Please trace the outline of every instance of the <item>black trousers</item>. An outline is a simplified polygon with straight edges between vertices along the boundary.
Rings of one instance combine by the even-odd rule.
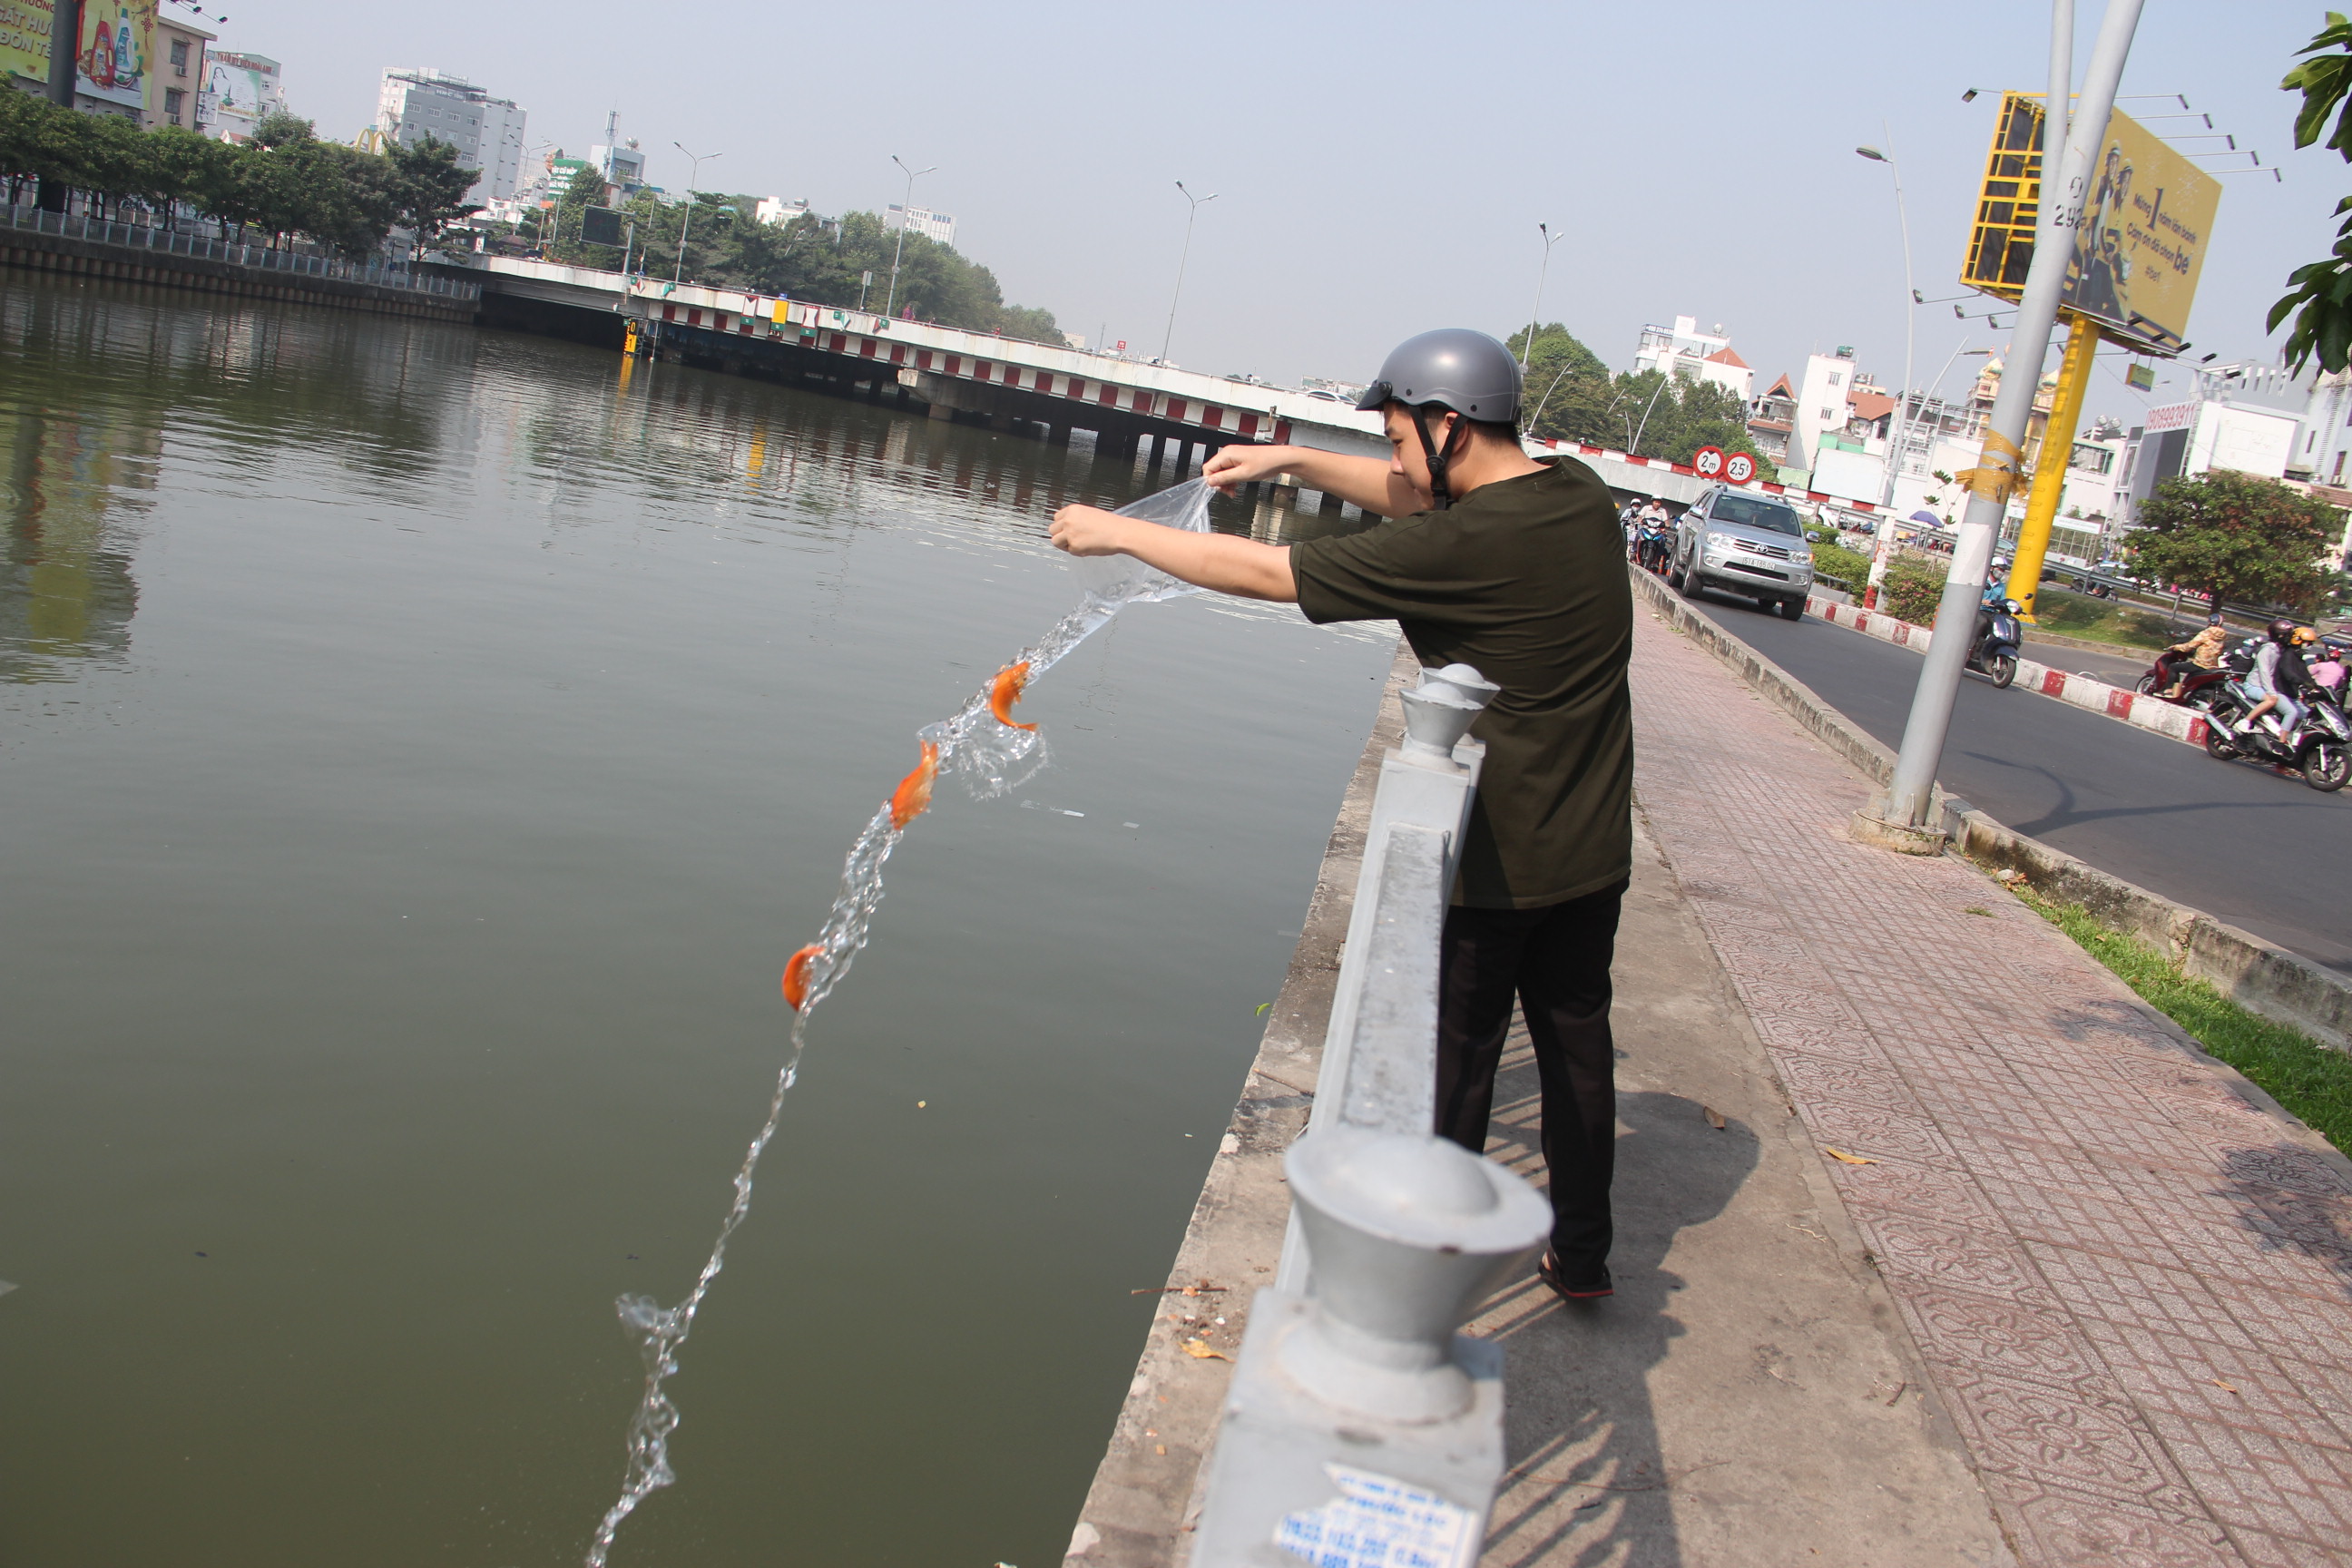
[[[1444,930],[1439,998],[1436,1133],[1475,1152],[1484,1153],[1497,1071],[1516,999],[1525,1014],[1540,1081],[1540,1131],[1554,1217],[1551,1247],[1563,1273],[1572,1280],[1589,1278],[1606,1261],[1612,1237],[1610,1198],[1615,1132],[1614,1053],[1610,1020],[1613,947],[1626,881],[1605,890],[1534,910],[1449,908]]]

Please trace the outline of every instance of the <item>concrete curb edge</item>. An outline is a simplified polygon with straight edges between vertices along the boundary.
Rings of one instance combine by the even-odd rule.
[[[2238,928],[2109,874],[2006,826],[1937,787],[1935,816],[1958,854],[1982,866],[2022,870],[2044,895],[2082,905],[2100,921],[2167,952],[2189,977],[2206,980],[2227,996],[2266,1018],[2302,1030],[2327,1047],[2352,1052],[2352,982]],[[1648,572],[1628,566],[1637,591],[1669,623],[1732,668],[1750,686],[1775,701],[1832,748],[1882,786],[1891,780],[1895,755],[1786,671],[1731,634]]]

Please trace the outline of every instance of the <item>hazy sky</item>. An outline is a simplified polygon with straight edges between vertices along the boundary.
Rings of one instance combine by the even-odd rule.
[[[682,188],[688,166],[672,142],[723,155],[702,164],[706,187],[810,198],[822,212],[877,207],[904,194],[891,154],[940,168],[917,186],[917,201],[956,216],[961,250],[993,268],[1010,301],[1046,306],[1069,331],[1160,350],[1187,208],[1173,182],[1219,197],[1201,209],[1171,357],[1206,372],[1367,378],[1393,341],[1434,325],[1469,324],[1503,335],[1527,321],[1536,292],[1541,220],[1567,237],[1554,247],[1542,308],[1622,368],[1644,321],[1723,322],[1763,384],[1812,351],[1847,342],[1883,381],[1900,378],[1904,348],[1903,254],[1889,171],[1852,150],[1891,139],[1904,174],[1916,284],[1928,300],[1951,294],[2000,89],[2046,82],[2047,4],[1523,5],[951,5],[696,9],[583,0],[561,7],[433,0],[363,7],[291,0],[207,0],[230,16],[222,43],[280,58],[292,107],[341,138],[369,121],[382,67],[430,66],[463,75],[527,108],[531,139],[583,153],[615,106],[659,184]],[[2229,174],[2188,336],[2227,359],[2268,352],[2262,319],[2291,267],[2324,255],[2352,168],[2325,151],[2290,152],[2293,99],[2275,85],[2325,7],[2271,0],[2148,0],[2122,90],[2182,94],[2286,176]],[[1916,311],[1916,382],[1925,384],[1956,348],[1996,340],[1940,304]],[[2087,413],[2131,413],[2117,356],[2096,380]],[[2075,71],[2085,66],[2102,6],[2082,0]]]

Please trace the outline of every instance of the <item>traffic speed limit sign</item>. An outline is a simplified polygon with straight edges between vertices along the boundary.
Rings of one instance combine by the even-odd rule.
[[[1710,446],[1699,448],[1693,457],[1692,466],[1699,476],[1709,479],[1720,477],[1724,472],[1725,454],[1721,448]]]
[[[1724,463],[1724,476],[1730,483],[1746,484],[1756,476],[1756,463],[1754,458],[1748,453],[1731,454]]]

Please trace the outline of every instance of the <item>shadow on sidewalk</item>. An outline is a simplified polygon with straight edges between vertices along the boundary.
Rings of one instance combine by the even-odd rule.
[[[1621,1090],[1615,1193],[1618,1230],[1611,1261],[1617,1294],[1590,1306],[1564,1304],[1532,1276],[1488,1305],[1486,1316],[1511,1361],[1507,1491],[1489,1529],[1487,1562],[1550,1564],[1625,1563],[1668,1568],[1685,1562],[1667,1491],[1681,1476],[1671,1471],[1662,1450],[1648,1375],[1685,1330],[1674,1310],[1675,1297],[1689,1282],[1663,1266],[1679,1229],[1717,1217],[1757,1168],[1759,1142],[1744,1127],[1715,1131],[1698,1103],[1672,1093]],[[1540,1183],[1535,1066],[1517,1034],[1506,1060],[1488,1154]]]

